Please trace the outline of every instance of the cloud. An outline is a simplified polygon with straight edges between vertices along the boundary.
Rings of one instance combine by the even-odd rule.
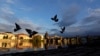
[[[67,26],[65,27],[70,26],[71,26],[71,25],[76,23],[77,21],[77,15],[79,12],[79,6],[75,5],[71,5],[71,7],[67,9],[66,8],[62,10],[62,12],[63,10],[62,17],[61,21],[57,24],[61,27],[62,26]]]
[[[13,22],[15,20],[13,19],[17,17],[14,16],[15,12],[6,4],[3,4],[0,9],[0,18],[6,20],[10,22]]]
[[[40,31],[43,28],[32,22],[33,21],[25,20],[25,18],[18,18],[18,17],[16,17],[15,12],[9,6],[5,6],[0,8],[0,20],[2,20],[0,21],[0,32],[6,32],[7,31],[7,32],[14,32],[13,30],[14,30],[15,27],[15,22],[18,23],[21,26],[22,29],[16,33],[26,33],[26,31],[24,30],[25,28],[32,29],[32,30]],[[2,23],[1,21],[3,21]],[[4,23],[5,22],[5,23]]]
[[[7,3],[14,4],[14,0],[6,0]]]
[[[77,33],[79,35],[99,35],[100,33],[100,29],[99,31],[100,27],[100,12],[99,8],[95,9],[92,9],[92,10],[87,17],[85,17],[81,23],[83,23],[75,28],[74,26],[73,28],[74,30],[79,29],[79,30],[74,32],[73,34]],[[73,31],[71,28],[70,29]]]
[[[28,11],[28,12],[33,10],[33,8],[27,7],[21,7],[23,8],[19,8],[24,11]]]
[[[27,21],[19,19],[20,20],[16,23],[19,23],[20,26],[25,29],[26,28],[34,30],[38,30],[37,31],[42,29],[42,27],[40,27],[40,26],[33,23],[31,22],[33,21],[25,20]],[[27,23],[26,24],[26,22],[27,22]]]
[[[88,7],[88,12],[90,15],[90,16],[94,15],[92,16],[100,16],[100,8],[95,9],[89,8]]]
[[[1,9],[0,7],[0,12],[4,14],[14,14],[14,12],[8,7],[2,7]]]
[[[49,31],[58,31],[58,29],[52,29]]]
[[[89,12],[89,16],[87,16],[87,17],[83,19],[82,24],[100,24],[100,8],[96,8],[98,9],[90,9]]]
[[[13,30],[16,26],[15,26],[15,22],[21,26],[22,30],[18,31],[18,33],[26,33],[24,29],[26,28],[38,31],[42,29],[43,28],[33,23],[31,21],[27,21],[27,20],[25,21],[24,19],[20,19],[21,18],[13,17],[13,15],[5,15],[5,17],[2,18],[3,19],[5,18],[5,21],[7,21],[7,24],[4,24],[4,23],[0,24],[0,26],[1,28],[0,28],[1,30],[0,31],[10,31],[10,32],[13,32]],[[8,16],[7,18],[6,16]],[[4,24],[4,25],[3,24]],[[3,28],[2,28],[3,27]]]
[[[0,22],[0,32],[11,32],[13,30],[11,30],[13,26],[12,25],[2,24]]]
[[[19,1],[17,0],[0,0],[0,3],[7,4],[15,4],[16,1]]]
[[[78,35],[82,36],[91,35],[100,35],[100,9],[99,11],[100,8],[95,8],[97,9],[91,9],[90,11],[88,10],[89,11],[89,15],[83,18],[83,19],[80,23],[79,25],[75,26],[68,26],[66,27],[66,31],[62,34],[59,32],[58,31],[60,30],[54,29],[51,31],[55,32],[53,33],[59,35],[67,37],[65,36],[74,36]],[[66,25],[68,23],[65,23],[65,27]],[[71,24],[70,23],[70,25],[71,25]],[[53,35],[53,34],[52,33],[52,35]]]
[[[13,24],[16,20],[15,21],[16,17],[13,15],[15,14],[13,10],[8,6],[6,5],[2,5],[0,9],[0,19],[3,19],[6,23],[11,24],[13,21]],[[17,21],[18,21],[18,20],[17,19]]]
[[[91,3],[95,1],[96,0],[86,0]]]
[[[31,29],[37,31],[41,30],[43,28],[39,26],[35,24],[34,24],[30,21],[26,21],[19,19],[14,19],[19,21],[16,23],[20,25],[22,29],[17,32],[18,33],[27,33],[25,30],[26,28]],[[15,32],[13,31],[15,27],[16,27],[14,23],[8,24],[10,23],[4,24],[5,23],[0,23],[0,32]],[[8,20],[8,22],[9,22],[9,21]],[[10,20],[10,22],[11,22],[11,21]],[[27,22],[27,23],[26,24],[26,22]]]
[[[82,30],[87,30],[87,34],[95,35],[99,35],[100,33],[100,29],[99,31],[100,27],[100,8],[95,8],[97,9],[91,9],[89,15],[90,16],[85,17],[82,22],[81,22],[84,27],[83,28],[87,26],[87,28]]]
[[[71,27],[67,27],[65,32],[62,34],[58,31],[60,30],[56,31],[52,31],[55,33],[49,35],[52,35],[57,34],[58,35],[66,37],[67,36],[74,36],[78,35],[81,36],[94,35],[99,35],[100,33],[100,29],[99,31],[100,27],[100,26],[90,25],[85,26],[87,25],[83,26],[78,26],[74,27],[76,26]]]

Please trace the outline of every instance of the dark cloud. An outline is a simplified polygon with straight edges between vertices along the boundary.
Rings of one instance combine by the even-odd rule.
[[[14,26],[13,25],[9,25],[0,23],[0,32],[13,32],[13,28]]]
[[[86,33],[90,35],[100,35],[100,30],[99,30],[100,29],[100,9],[92,9],[92,11],[90,12],[89,16],[83,19],[82,24],[85,27],[87,26],[87,29],[84,29],[84,30],[87,30]],[[89,30],[87,30],[89,28]]]
[[[56,33],[55,34],[63,36],[67,37],[65,36],[74,36],[78,35],[82,36],[91,35],[100,35],[100,10],[98,9],[93,9],[89,14],[87,17],[83,18],[83,19],[78,26],[69,26],[75,23],[77,21],[73,21],[73,19],[68,19],[70,20],[72,20],[67,23],[67,21],[63,21],[65,20],[61,19],[64,20],[59,23],[63,25],[60,26],[64,25],[62,26],[68,26],[66,28],[66,32],[65,30],[64,34],[62,34],[59,32],[57,32],[57,29],[52,30]],[[75,14],[75,16],[76,16],[76,15]],[[66,18],[66,20],[67,20],[67,19]],[[64,22],[64,23],[63,24],[63,22]],[[53,35],[53,34],[52,33],[52,35]]]
[[[82,24],[100,24],[100,16],[96,16],[93,15],[89,16],[84,19],[83,18]]]
[[[56,30],[57,29],[53,30],[54,34],[55,34],[62,36],[66,36],[64,37],[69,36],[74,36],[78,35],[82,36],[93,35],[100,35],[100,29],[99,31],[100,27],[100,26],[95,26],[98,24],[93,24],[95,25],[87,25],[81,26],[71,27],[67,27],[66,31],[62,34],[58,31],[60,30],[56,31]],[[52,33],[52,35],[53,35],[53,34]]]
[[[82,23],[85,24],[89,24],[90,23],[97,24],[95,23],[100,24],[100,8],[94,9],[89,8],[88,12],[89,10],[89,16],[83,19]]]
[[[75,5],[71,6],[70,8],[66,9],[66,8],[62,10],[62,18],[60,22],[57,24],[60,26],[69,26],[76,23],[77,21],[77,16],[79,12],[79,6],[73,6]]]
[[[52,29],[49,31],[58,31],[58,29]]]
[[[65,27],[69,27],[74,24],[77,23],[77,15],[79,14],[80,10],[78,5],[72,5],[68,8],[64,8],[61,13],[62,18],[61,21],[60,21],[56,24],[58,27],[67,26]],[[65,31],[67,30],[65,30],[64,34],[61,34],[60,31],[62,29],[59,28],[59,30],[57,29],[51,29],[50,31],[55,33],[53,34],[62,35],[60,36],[65,36],[68,35],[66,36],[70,35],[74,35]],[[51,35],[53,35],[52,33]]]

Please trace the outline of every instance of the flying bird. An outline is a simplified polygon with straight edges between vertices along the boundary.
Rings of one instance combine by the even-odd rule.
[[[50,19],[54,21],[57,22],[58,22],[57,14],[52,18]]]
[[[29,37],[33,37],[31,36],[34,35],[38,33],[37,31],[33,31],[30,29],[25,29],[26,31],[29,35]]]
[[[62,27],[60,33],[63,33],[65,31],[65,27],[66,26]]]
[[[14,33],[15,32],[21,29],[21,27],[16,23],[15,22],[16,28],[14,29]]]

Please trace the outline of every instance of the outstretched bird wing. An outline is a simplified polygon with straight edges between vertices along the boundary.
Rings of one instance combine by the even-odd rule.
[[[53,18],[51,18],[51,20],[56,20]]]
[[[57,14],[52,18],[51,18],[53,21],[58,22],[59,19],[57,18]]]
[[[38,32],[37,31],[33,31],[32,34],[33,35],[37,34]]]
[[[65,26],[62,28],[61,29],[60,33],[63,33],[65,30]]]
[[[60,33],[63,33],[63,31],[60,31]]]
[[[65,27],[63,27],[62,30],[65,31]]]
[[[58,22],[58,19],[56,19],[55,22]]]
[[[15,24],[16,28],[14,29],[14,33],[15,32],[21,29],[21,28],[16,22]]]
[[[56,19],[57,19],[57,14],[53,17]]]
[[[25,29],[28,34],[31,34],[32,32],[33,31],[29,29]]]
[[[57,19],[57,15],[56,15],[52,18],[51,19],[55,21]]]
[[[21,27],[16,23],[15,22],[16,28],[17,29],[21,29]]]
[[[31,37],[39,32],[34,31],[28,36]]]
[[[28,32],[29,36],[29,37],[33,37],[31,36],[34,35],[38,33],[39,32],[33,31],[30,29],[24,29]]]

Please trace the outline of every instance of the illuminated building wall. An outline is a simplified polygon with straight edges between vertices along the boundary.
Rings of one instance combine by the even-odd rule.
[[[0,40],[0,48],[14,48],[16,44],[16,42],[14,41],[8,40],[4,41],[6,40],[2,40],[1,42]]]
[[[44,36],[41,34],[36,34],[32,36],[33,41],[35,37],[41,40],[44,40]]]
[[[20,33],[22,34],[18,34],[16,35],[17,39],[32,39],[26,34]]]
[[[28,41],[20,41],[22,42],[17,42],[16,48],[19,49],[28,48],[32,48],[32,43],[31,43]]]
[[[0,33],[0,39],[6,39],[15,40],[16,38],[14,34],[10,33]]]

